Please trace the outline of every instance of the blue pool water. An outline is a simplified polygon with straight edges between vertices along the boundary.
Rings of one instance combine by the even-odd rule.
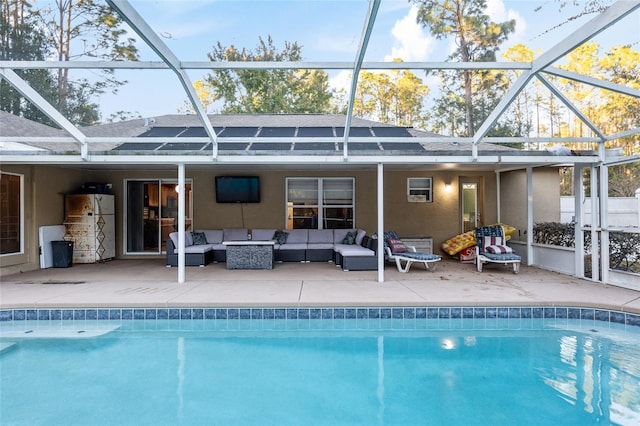
[[[593,320],[550,319],[445,319],[364,319],[157,320],[77,321],[12,321],[0,324],[4,349],[0,356],[1,425],[101,425],[387,425],[426,424],[469,425],[522,424],[541,425],[640,424],[640,327]]]

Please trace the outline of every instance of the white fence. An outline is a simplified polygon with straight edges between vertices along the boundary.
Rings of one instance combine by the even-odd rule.
[[[636,197],[609,197],[608,202],[608,222],[610,226],[635,227],[640,227],[640,187],[636,192]],[[561,199],[560,209],[561,217],[560,222],[565,223],[572,222],[575,218],[574,196],[563,196]],[[585,225],[592,225],[591,212],[591,201],[590,197],[586,197],[583,206]]]

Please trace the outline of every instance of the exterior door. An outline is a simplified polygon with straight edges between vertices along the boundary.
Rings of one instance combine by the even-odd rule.
[[[461,203],[460,210],[461,216],[460,214],[461,232],[463,233],[473,230],[477,227],[482,225],[483,209],[483,205],[482,201],[483,197],[482,178],[460,178],[460,184],[459,191]]]
[[[151,253],[155,254],[165,251],[168,235],[177,230],[178,212],[178,207],[177,203],[178,197],[176,182],[171,180],[126,180],[127,191],[126,208],[126,235],[124,240],[126,244],[126,254],[139,253]],[[191,181],[186,181],[185,186],[186,195],[185,202],[185,225],[187,231],[191,230],[191,213],[192,209],[191,202]]]

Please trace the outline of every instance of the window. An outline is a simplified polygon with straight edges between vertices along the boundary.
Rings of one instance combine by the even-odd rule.
[[[407,198],[408,202],[432,202],[432,178],[428,177],[429,178],[407,178]]]
[[[354,229],[354,178],[287,178],[286,182],[287,200],[287,229]]]
[[[23,246],[23,176],[21,175],[0,172],[0,255],[23,253]]]

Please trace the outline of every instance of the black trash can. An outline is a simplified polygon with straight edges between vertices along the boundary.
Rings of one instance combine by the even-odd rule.
[[[51,241],[52,246],[53,264],[53,268],[67,268],[72,266],[73,250],[73,241],[66,241]]]

